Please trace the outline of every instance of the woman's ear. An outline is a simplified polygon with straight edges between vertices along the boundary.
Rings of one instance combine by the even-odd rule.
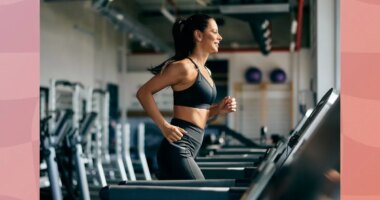
[[[203,33],[199,30],[195,30],[194,33],[194,37],[196,42],[201,42],[203,37]]]

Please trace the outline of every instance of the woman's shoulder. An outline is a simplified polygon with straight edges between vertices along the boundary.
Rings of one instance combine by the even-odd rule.
[[[193,64],[187,59],[183,59],[181,60],[175,61],[167,65],[168,70],[175,70],[179,73],[184,74],[188,74],[193,73],[195,68],[194,69],[194,64]]]

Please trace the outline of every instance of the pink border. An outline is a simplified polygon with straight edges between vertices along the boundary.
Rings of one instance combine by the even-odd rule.
[[[39,1],[35,0],[0,0],[0,7],[0,74],[0,170],[0,199],[21,200],[30,200],[39,199],[39,104],[38,106],[39,91]]]
[[[0,47],[0,128],[1,132],[0,137],[0,199],[38,199],[39,177],[38,169],[39,157],[38,118],[39,54],[39,0],[1,0],[0,5],[0,24],[1,28]],[[378,63],[380,58],[380,27],[376,25],[380,16],[380,2],[376,0],[341,0],[341,30],[342,88],[341,92],[342,100],[342,199],[358,200],[367,199],[380,199],[380,191],[378,186],[380,163],[380,140],[378,124],[380,109],[380,93],[378,88],[380,84]]]
[[[380,92],[379,88],[380,82],[380,69],[379,65],[380,61],[380,27],[376,25],[380,16],[380,1],[376,0],[341,0],[341,67],[342,87],[341,92],[342,98],[341,129],[342,135],[341,140],[342,156],[341,169],[342,174],[341,197],[346,200],[351,200],[380,199],[379,181],[380,179],[380,137],[379,133],[380,105]]]

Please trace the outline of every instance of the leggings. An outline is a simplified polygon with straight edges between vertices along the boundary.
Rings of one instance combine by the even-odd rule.
[[[187,133],[183,135],[182,139],[178,141],[171,143],[164,138],[161,143],[159,149],[157,153],[157,159],[159,170],[158,179],[163,180],[175,180],[194,179],[198,179],[203,180],[205,179],[200,169],[196,163],[194,159],[198,152],[201,146],[204,134],[204,130],[190,122],[175,118],[171,119],[171,124],[185,129]]]

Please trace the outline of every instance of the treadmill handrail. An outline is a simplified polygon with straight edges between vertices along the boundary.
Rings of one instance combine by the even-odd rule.
[[[81,124],[80,125],[79,132],[80,136],[85,137],[90,131],[93,126],[95,121],[98,114],[95,112],[89,112],[91,113],[86,113]]]
[[[64,113],[58,120],[56,127],[54,131],[53,132],[52,130],[53,136],[57,136],[54,138],[56,138],[54,142],[53,141],[53,146],[60,145],[64,138],[64,136],[68,135],[69,131],[68,131],[70,127],[69,126],[69,125],[71,122],[70,118],[71,119],[73,115],[73,111],[69,109],[63,111]]]
[[[231,136],[238,140],[240,142],[244,144],[245,145],[255,147],[260,147],[262,146],[258,144],[243,136],[242,134],[235,131],[224,125],[208,125],[207,128],[213,128],[221,130],[226,132],[226,134]]]

